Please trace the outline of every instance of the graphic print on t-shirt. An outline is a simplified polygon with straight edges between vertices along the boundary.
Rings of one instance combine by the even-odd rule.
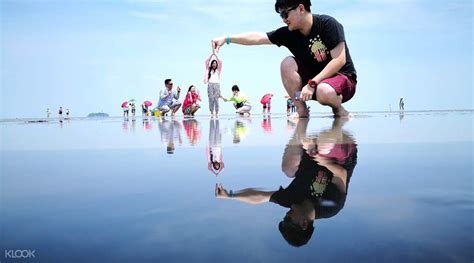
[[[322,62],[326,60],[328,56],[328,51],[326,47],[322,41],[321,40],[320,35],[317,35],[316,37],[309,40],[310,44],[309,45],[309,49],[314,58],[315,59],[319,62]]]
[[[321,197],[326,189],[326,188],[330,181],[327,175],[324,171],[318,171],[318,173],[310,186],[310,190],[311,194],[312,195],[316,197]]]

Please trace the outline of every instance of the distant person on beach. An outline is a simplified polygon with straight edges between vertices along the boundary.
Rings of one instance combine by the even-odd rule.
[[[175,93],[173,90],[173,82],[171,79],[167,79],[163,82],[165,83],[165,88],[160,91],[160,97],[158,105],[158,109],[160,110],[162,116],[163,116],[170,111],[172,112],[172,116],[173,118],[176,114],[176,113],[181,106],[181,104],[178,100],[180,95],[181,90],[179,86],[178,85],[177,90]]]
[[[225,102],[229,101],[233,102],[235,108],[237,113],[242,116],[246,113],[250,116],[251,115],[250,111],[252,107],[246,96],[244,94],[240,93],[240,89],[237,85],[233,85],[231,89],[232,91],[233,95],[230,99],[223,98]]]
[[[60,118],[64,117],[63,116],[62,113],[63,115],[63,110],[62,106],[61,106],[58,111],[59,117]]]
[[[135,117],[136,110],[136,106],[134,102],[132,102],[130,103],[131,109],[132,117]]]
[[[206,152],[208,164],[208,169],[211,173],[217,177],[224,169],[224,164],[222,156],[222,148],[221,144],[222,132],[219,125],[219,119],[211,119],[209,125],[209,143],[206,149]]]
[[[206,74],[204,80],[204,84],[208,84],[208,88],[209,108],[211,116],[218,117],[219,107],[219,98],[221,98],[220,85],[220,77],[222,66],[222,62],[217,55],[213,53],[207,58],[205,62]],[[215,56],[215,59],[211,61],[211,57]]]
[[[123,112],[123,116],[124,118],[128,118],[129,116],[129,105],[128,103],[122,107]]]
[[[68,108],[66,110],[66,119],[69,119],[69,116],[70,112]]]
[[[340,118],[334,120],[333,127],[320,133],[315,137],[306,135],[308,120],[299,120],[294,134],[285,148],[282,160],[282,171],[293,180],[286,188],[280,186],[278,190],[266,191],[255,188],[248,188],[236,191],[226,189],[220,184],[216,184],[215,191],[216,198],[231,199],[255,205],[268,202],[274,203],[289,209],[278,225],[279,230],[285,240],[291,245],[297,247],[307,244],[313,234],[315,221],[330,218],[338,214],[345,205],[349,184],[357,162],[357,146],[351,135],[342,130],[342,122]]]
[[[141,107],[142,109],[142,117],[146,117],[147,116],[148,108],[145,104],[146,103],[142,103]]]
[[[191,85],[188,89],[185,100],[183,101],[183,105],[182,110],[185,117],[193,117],[195,113],[200,107],[200,106],[197,101],[202,101],[200,97],[199,93],[194,85]]]
[[[251,32],[214,38],[212,42],[213,53],[217,53],[222,45],[233,43],[244,45],[255,45],[272,44],[287,47],[293,55],[285,58],[281,64],[281,77],[285,88],[289,95],[295,100],[295,92],[301,91],[301,99],[295,102],[297,112],[292,117],[305,118],[309,116],[306,106],[306,101],[317,100],[320,104],[330,106],[335,116],[346,116],[350,114],[341,104],[351,99],[355,93],[357,80],[356,73],[346,42],[343,26],[335,18],[325,15],[313,15],[310,8],[311,0],[276,0],[275,11],[279,14],[286,26],[270,32]]]
[[[290,116],[291,114],[292,113],[296,111],[296,110],[293,100],[290,96],[285,96],[286,99],[287,97],[287,116]]]
[[[262,97],[260,101],[262,105],[263,111],[262,109],[262,114],[270,114],[271,110],[271,100],[274,94],[268,93]]]
[[[400,111],[404,111],[404,101],[403,97],[401,97],[399,103],[399,107]]]
[[[51,112],[49,108],[48,107],[46,112],[47,114],[47,119],[49,119],[51,114]]]

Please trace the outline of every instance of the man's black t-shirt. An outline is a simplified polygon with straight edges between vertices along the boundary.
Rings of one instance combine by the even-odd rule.
[[[343,26],[337,20],[330,16],[326,15],[313,15],[313,23],[310,34],[307,36],[302,35],[298,30],[294,31],[290,31],[287,26],[278,29],[267,33],[269,40],[275,45],[287,47],[290,51],[311,73],[315,75],[319,74],[330,61],[332,58],[330,52],[333,49],[341,42],[345,42],[346,64],[340,70],[341,73],[348,75],[355,74],[356,70],[353,64],[345,38]]]

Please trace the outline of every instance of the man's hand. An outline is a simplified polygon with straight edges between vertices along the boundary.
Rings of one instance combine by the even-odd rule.
[[[311,100],[313,95],[315,91],[316,90],[308,86],[310,85],[305,85],[301,91],[300,100],[304,102],[305,101]]]
[[[223,184],[216,184],[215,189],[215,196],[218,198],[229,198],[229,195],[227,191],[222,185]]]
[[[181,90],[181,89],[178,85],[177,90],[178,94]]]
[[[213,49],[213,54],[217,54],[220,48],[226,41],[227,37],[219,37],[214,39],[211,41],[212,51]]]

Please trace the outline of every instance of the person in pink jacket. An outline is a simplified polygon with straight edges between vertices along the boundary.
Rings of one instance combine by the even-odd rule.
[[[184,99],[182,110],[185,117],[190,117],[194,116],[195,112],[200,108],[198,101],[202,101],[201,100],[199,93],[194,85],[191,85],[188,90],[185,100]]]
[[[221,98],[220,87],[220,75],[222,67],[222,61],[218,58],[216,54],[212,53],[205,61],[206,72],[204,80],[204,84],[208,84],[208,88],[209,108],[211,116],[218,117],[219,105],[219,98]],[[211,60],[214,55],[216,59]]]

